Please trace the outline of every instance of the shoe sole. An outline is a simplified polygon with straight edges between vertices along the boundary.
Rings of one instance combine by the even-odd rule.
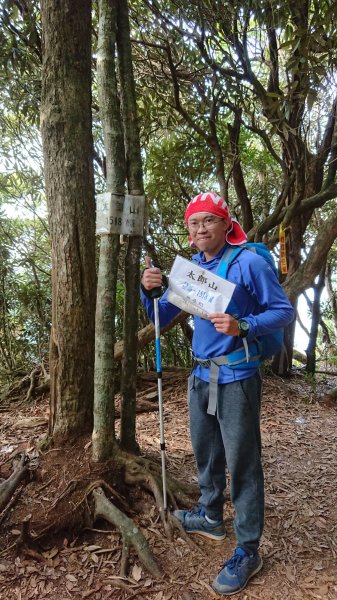
[[[245,583],[242,587],[233,591],[224,592],[219,591],[212,583],[212,589],[217,593],[221,595],[229,596],[232,595],[237,594],[243,590],[247,585],[252,577],[256,575],[262,568],[263,564],[263,561],[261,557],[261,561],[260,563],[255,570],[251,574]]]
[[[214,541],[222,541],[225,539],[226,535],[226,533],[225,533],[222,535],[216,536],[213,534],[207,532],[199,531],[190,531],[185,529],[186,533],[190,534],[199,535],[203,537],[205,537]]]

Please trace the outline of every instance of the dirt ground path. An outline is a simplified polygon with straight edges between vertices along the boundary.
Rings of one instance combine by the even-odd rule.
[[[335,379],[326,380],[313,387],[300,374],[286,381],[269,377],[265,377],[262,416],[263,454],[266,484],[266,523],[261,545],[264,567],[244,591],[233,597],[242,600],[337,600],[337,452],[336,405],[319,403],[317,399],[323,391],[335,385]],[[72,464],[80,472],[90,462],[90,439],[86,449],[57,448],[53,453],[40,457],[39,478],[22,489],[16,503],[1,521],[0,562],[0,600],[52,599],[57,600],[90,598],[96,600],[111,598],[118,600],[208,600],[219,597],[210,588],[212,579],[235,546],[232,524],[233,512],[229,500],[226,505],[225,518],[228,535],[222,543],[215,543],[192,535],[196,543],[193,549],[179,537],[170,542],[165,538],[152,498],[141,496],[132,499],[132,514],[143,531],[166,574],[163,580],[155,581],[142,569],[136,556],[132,558],[129,578],[119,577],[121,550],[119,533],[111,526],[100,524],[73,537],[66,533],[47,543],[39,558],[15,553],[14,546],[24,515],[33,514],[37,507],[47,513],[52,502],[73,477]],[[168,471],[181,480],[196,482],[195,466],[189,439],[185,387],[185,374],[176,374],[164,390],[165,438]],[[25,407],[21,405],[2,407],[0,434],[0,462],[3,478],[6,458],[12,449],[36,445],[45,432],[47,401]],[[159,440],[158,413],[154,410],[137,417],[137,436],[143,454],[159,461]],[[144,386],[152,387],[148,380]]]

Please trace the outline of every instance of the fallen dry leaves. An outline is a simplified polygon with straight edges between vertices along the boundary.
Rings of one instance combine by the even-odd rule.
[[[262,418],[263,452],[266,481],[266,524],[261,544],[264,566],[262,571],[237,598],[244,600],[337,600],[337,467],[336,452],[337,446],[336,409],[334,405],[322,406],[314,399],[336,383],[331,379],[321,380],[316,390],[300,375],[286,381],[269,377],[265,378]],[[50,469],[52,452],[49,456],[49,468],[44,463],[44,456],[40,457],[41,479],[23,488],[16,504],[1,524],[3,535],[0,547],[0,600],[84,599],[103,600],[110,598],[117,600],[210,600],[217,597],[211,587],[212,580],[224,559],[230,555],[235,544],[232,525],[233,510],[228,500],[225,515],[228,536],[224,542],[215,544],[202,538],[192,538],[198,543],[194,552],[179,536],[171,543],[165,538],[151,497],[131,491],[133,516],[149,541],[155,555],[165,570],[166,576],[163,581],[153,581],[132,554],[129,577],[121,577],[119,572],[122,550],[118,532],[104,523],[95,523],[96,528],[53,539],[37,557],[15,554],[13,545],[19,533],[22,516],[38,509],[47,515],[53,502],[72,480],[73,475],[68,471],[69,454],[55,450],[54,470]],[[189,439],[187,409],[185,395],[186,373],[164,372],[164,408],[167,469],[174,476],[189,482],[196,482],[196,473]],[[0,460],[3,476],[7,477],[10,464],[8,458],[20,450],[33,447],[44,434],[46,405],[9,406],[3,411],[0,432]],[[154,410],[139,414],[137,418],[137,438],[143,453],[160,463],[158,415],[156,410],[155,374],[145,374],[139,382],[139,399],[153,404]],[[90,455],[89,441],[84,452]]]

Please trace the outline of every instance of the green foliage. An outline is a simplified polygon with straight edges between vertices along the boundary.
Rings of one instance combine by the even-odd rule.
[[[298,179],[283,198],[288,207],[294,198],[298,208],[307,191],[300,179],[310,180],[312,162],[325,138],[325,127],[332,109],[336,87],[337,47],[337,4],[326,0],[308,2],[308,12],[300,2],[256,1],[191,0],[144,2],[137,0],[129,4],[132,21],[133,54],[149,220],[145,251],[151,252],[167,272],[176,253],[189,257],[190,251],[183,216],[188,201],[194,194],[207,189],[219,190],[219,178],[215,163],[214,129],[223,159],[223,168],[231,210],[240,220],[242,207],[233,182],[233,157],[229,143],[228,127],[239,117],[240,127],[238,138],[239,159],[255,223],[261,225],[272,214],[293,173],[298,172]],[[41,86],[41,40],[39,2],[2,0],[0,8],[0,42],[2,50],[0,61],[0,205],[12,206],[11,212],[2,213],[0,224],[1,280],[1,341],[7,334],[6,353],[1,358],[3,373],[41,359],[46,351],[50,320],[50,252],[43,206],[42,152],[38,127]],[[189,350],[180,328],[164,336],[163,364],[188,364]],[[95,71],[93,85],[93,126],[96,154],[96,192],[104,191],[102,134],[96,96]],[[305,215],[303,222],[308,224],[301,246],[311,246],[321,225],[320,217],[328,218],[332,203],[317,208],[315,218]],[[122,337],[124,292],[123,273],[120,267],[117,293],[116,334],[118,340]],[[333,342],[335,327],[334,308],[331,299],[321,307]],[[97,31],[97,5],[93,4],[93,66],[95,70]],[[143,350],[142,362],[154,366],[154,348]],[[320,178],[324,180],[331,155],[322,157]],[[275,234],[277,229],[274,224],[268,233]],[[141,311],[141,323],[146,323]]]
[[[159,0],[144,5],[133,2],[134,36],[138,42],[134,47],[140,114],[143,134],[150,221],[148,240],[150,249],[164,268],[168,269],[175,253],[189,255],[182,219],[187,200],[199,191],[211,188],[218,190],[221,183],[226,189],[232,212],[240,219],[248,203],[255,226],[276,243],[279,223],[288,212],[297,242],[291,247],[295,268],[301,263],[301,248],[313,246],[318,230],[312,217],[313,207],[307,209],[303,206],[303,220],[298,215],[306,199],[321,192],[325,175],[336,181],[334,141],[329,141],[329,119],[333,119],[336,85],[337,49],[336,3],[311,1],[307,3],[242,1],[234,3],[208,0],[201,5],[197,0],[173,2]],[[229,143],[227,125],[233,126],[239,122],[236,158]],[[233,174],[234,158],[239,161],[247,197]],[[329,214],[331,203],[324,208],[317,202],[318,212]],[[292,238],[291,225],[286,234]]]
[[[2,214],[0,221],[0,336],[0,384],[11,379],[16,371],[26,372],[31,369],[31,365],[47,359],[50,328],[50,270],[49,243],[43,223],[39,220],[16,218],[7,218]]]
[[[1,307],[0,324],[0,384],[11,379],[17,371],[29,372],[34,363],[47,359],[48,355],[51,310],[50,287],[50,269],[51,265],[49,239],[43,193],[42,156],[40,137],[38,129],[41,85],[41,48],[39,3],[34,0],[27,2],[14,2],[3,0],[0,9],[0,42],[2,50],[0,62],[0,100],[2,109],[0,115],[0,247],[0,303]]]
[[[9,110],[14,115],[25,118],[32,124],[37,124],[39,117],[39,106],[41,89],[40,76],[40,70],[42,57],[39,4],[36,0],[29,0],[29,2],[14,2],[10,0],[2,0],[0,11],[0,44],[1,50],[0,68],[2,104],[6,104],[6,114]]]
[[[190,345],[187,341],[180,327],[178,326],[161,336],[161,351],[162,367],[164,370],[169,367],[186,368],[191,368],[191,356]],[[148,370],[156,370],[156,353],[155,342],[153,341],[141,350],[139,354],[139,367]]]
[[[215,181],[212,176],[213,164],[212,157],[204,152],[199,139],[191,137],[188,133],[183,131],[180,135],[173,133],[162,138],[147,146],[145,169],[147,194],[149,199],[150,219],[160,219],[160,224],[168,228],[175,227],[181,230],[182,220],[189,198],[199,191],[200,186],[205,185],[208,174],[210,183]],[[158,213],[158,208],[163,214]]]

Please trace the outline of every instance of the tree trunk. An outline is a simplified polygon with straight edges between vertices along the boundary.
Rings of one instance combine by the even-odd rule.
[[[115,234],[101,235],[99,267],[99,279],[98,283],[99,293],[96,316],[94,427],[92,436],[93,446],[93,460],[102,461],[110,457],[114,451],[115,441],[114,418],[114,358],[115,328],[116,296],[119,249],[119,236]],[[97,57],[98,73],[98,85],[101,120],[103,126],[107,173],[107,190],[114,193],[124,195],[125,173],[125,158],[119,99],[118,95],[115,62],[115,46],[117,26],[117,9],[116,4],[107,0],[99,0],[99,33]]]
[[[132,452],[137,450],[138,446],[136,439],[136,391],[137,369],[137,341],[140,273],[141,239],[139,236],[129,237],[127,251],[125,259],[125,289],[124,312],[124,328],[123,332],[124,342],[124,351],[122,367],[122,380],[121,391],[122,395],[121,416],[121,444],[124,449]]]
[[[326,260],[331,247],[337,236],[337,210],[334,210],[321,224],[315,240],[311,247],[306,259],[290,277],[285,281],[284,288],[291,302],[295,300],[300,294],[313,285],[315,277],[319,274],[322,265]]]
[[[302,220],[298,217],[294,217],[288,234],[286,247],[287,249],[288,277],[297,270],[301,262],[301,249],[304,232]],[[277,367],[277,372],[275,369],[276,365],[276,361],[273,362],[273,371],[282,376],[287,376],[289,369],[292,365],[294,344],[296,323],[296,320],[286,326],[284,340],[285,344],[285,352],[279,354],[279,361]],[[296,294],[292,299],[292,303],[296,315],[299,294]]]
[[[124,338],[124,351],[122,377],[121,444],[127,451],[136,451],[138,446],[136,440],[136,391],[137,369],[137,339],[140,275],[140,263],[142,236],[129,236],[125,262]],[[128,0],[118,0],[118,27],[117,42],[122,106],[127,172],[128,190],[131,195],[143,196],[144,192],[139,129],[137,119],[136,95],[132,61],[128,7]]]
[[[333,287],[332,283],[333,277],[333,269],[332,260],[328,262],[327,267],[326,274],[325,283],[330,305],[331,306],[332,324],[335,337],[337,338],[337,294]]]
[[[65,0],[61,2],[42,0],[41,9],[43,40],[41,124],[44,158],[44,168],[51,237],[52,263],[52,326],[50,354],[51,393],[50,434],[68,436],[91,428],[92,423],[94,348],[94,323],[96,288],[95,259],[95,220],[93,169],[93,146],[91,128],[91,0]]]
[[[318,330],[320,319],[320,300],[322,292],[324,287],[325,273],[325,264],[324,264],[320,273],[319,278],[317,283],[314,287],[314,297],[312,305],[312,315],[310,332],[309,341],[306,351],[307,358],[306,365],[306,371],[311,374],[315,374],[316,366],[316,350]]]
[[[235,191],[242,210],[242,224],[244,231],[249,231],[254,225],[253,215],[250,201],[245,183],[241,165],[239,141],[241,114],[237,113],[234,118],[234,122],[233,126],[228,123],[229,140],[231,152],[232,166],[232,174]]]

